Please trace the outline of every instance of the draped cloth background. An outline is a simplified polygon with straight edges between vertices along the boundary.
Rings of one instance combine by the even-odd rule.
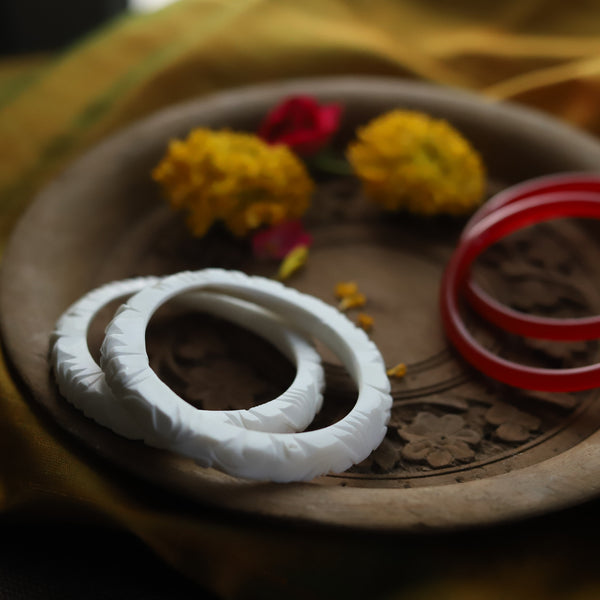
[[[14,223],[36,191],[84,149],[128,123],[172,103],[238,85],[300,76],[367,74],[426,80],[477,91],[491,98],[512,100],[536,107],[600,136],[600,2],[596,0],[505,0],[501,2],[462,0],[184,0],[156,14],[121,19],[58,56],[0,62],[0,248],[4,245]],[[343,570],[370,563],[377,571],[396,560],[393,542],[337,537],[315,532],[309,536],[198,511],[126,480],[75,447],[22,400],[4,364],[0,362],[0,510],[3,514],[99,523],[124,528],[142,539],[166,561],[224,597],[267,597],[267,592],[308,597],[361,590],[361,577],[344,587],[336,577]],[[438,576],[410,582],[413,597],[494,597],[495,577]],[[515,585],[514,598],[555,598],[540,578],[526,578],[523,573],[556,568],[554,554],[534,564],[509,562],[499,566]],[[586,581],[576,597],[600,597],[599,581]]]

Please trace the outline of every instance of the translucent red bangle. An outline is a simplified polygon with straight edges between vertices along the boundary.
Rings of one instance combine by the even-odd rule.
[[[502,329],[521,335],[554,340],[580,340],[600,338],[600,316],[580,318],[558,319],[528,315],[512,309],[494,299],[469,279],[465,282],[464,294],[470,305],[482,316]],[[502,207],[507,206],[528,198],[536,198],[540,203],[555,199],[582,197],[580,193],[591,194],[600,198],[600,175],[576,173],[541,177],[509,188],[490,199],[470,220],[464,230],[460,240],[479,222],[488,215]]]
[[[537,177],[512,186],[496,194],[482,205],[480,209],[473,214],[464,229],[461,238],[478,222],[483,218],[499,208],[523,199],[544,194],[558,192],[579,192],[600,193],[600,174],[588,173],[561,173]]]
[[[562,199],[556,197],[543,202],[534,197],[520,200],[518,204],[509,204],[499,208],[472,225],[464,236],[445,269],[440,292],[440,305],[442,320],[447,337],[465,359],[483,373],[495,379],[519,388],[543,391],[560,392],[577,391],[600,386],[600,365],[558,370],[529,367],[498,357],[479,344],[468,331],[459,312],[459,292],[466,282],[472,261],[493,243],[515,231],[535,223],[561,217],[584,217],[600,219],[600,200],[594,195],[577,194],[578,198],[574,199],[574,194],[564,193]]]

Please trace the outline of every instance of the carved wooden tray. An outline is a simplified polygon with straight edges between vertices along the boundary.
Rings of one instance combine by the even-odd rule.
[[[117,278],[215,266],[236,268],[272,276],[275,266],[251,261],[246,247],[216,233],[195,241],[185,232],[179,216],[169,212],[148,175],[170,139],[200,125],[253,130],[266,111],[287,94],[306,93],[345,104],[343,144],[357,125],[386,110],[399,106],[419,109],[451,120],[481,150],[489,170],[490,191],[543,173],[596,169],[600,162],[600,145],[585,135],[523,108],[493,103],[448,89],[393,80],[347,78],[297,81],[244,89],[170,108],[131,127],[86,154],[40,194],[13,233],[2,267],[0,289],[0,326],[7,354],[31,399],[45,408],[51,417],[92,451],[133,474],[198,502],[253,515],[362,529],[416,530],[490,523],[548,511],[588,499],[600,491],[600,408],[597,391],[575,394],[541,394],[518,392],[477,375],[452,353],[442,335],[436,303],[439,278],[462,224],[448,219],[424,221],[404,216],[385,219],[364,201],[354,181],[341,179],[322,183],[307,221],[315,240],[308,265],[289,284],[334,304],[333,287],[338,280],[355,279],[367,294],[376,325],[372,335],[389,365],[402,361],[409,365],[406,377],[393,383],[394,409],[387,439],[371,457],[345,474],[321,477],[309,483],[279,485],[239,480],[173,455],[124,440],[83,417],[58,395],[45,363],[49,334],[57,317],[74,300],[97,285]],[[163,313],[154,319],[147,335],[153,368],[189,402],[207,408],[247,407],[274,396],[290,382],[293,369],[272,347],[242,330],[202,315]],[[497,297],[522,309],[556,315],[581,315],[600,310],[600,253],[592,227],[564,222],[533,228],[488,251],[478,265],[477,276]],[[557,344],[502,338],[471,318],[473,331],[497,350],[535,364],[565,366],[597,361],[599,350],[597,343]],[[353,403],[354,391],[340,366],[325,354],[327,379],[326,406],[315,427],[335,420]],[[89,343],[96,352],[108,310],[95,320]]]

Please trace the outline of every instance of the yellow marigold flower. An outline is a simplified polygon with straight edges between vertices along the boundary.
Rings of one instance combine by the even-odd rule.
[[[217,221],[222,221],[235,236],[242,236],[263,225],[273,225],[282,221],[299,218],[308,208],[314,185],[303,163],[285,145],[269,145],[255,135],[228,131],[216,131],[200,128],[192,131],[186,140],[175,140],[170,143],[166,154],[152,172],[152,178],[161,185],[173,209],[187,211],[187,224],[194,235],[201,236]]]
[[[481,157],[465,138],[446,121],[432,118],[422,113],[410,111],[395,110],[378,117],[357,131],[357,139],[347,147],[347,157],[357,175],[362,181],[366,195],[386,210],[395,211],[404,209],[416,214],[427,216],[439,214],[461,215],[470,213],[482,202],[485,189],[485,170]]]

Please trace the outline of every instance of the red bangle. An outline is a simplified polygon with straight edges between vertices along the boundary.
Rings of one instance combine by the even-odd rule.
[[[558,319],[528,315],[509,308],[491,297],[469,279],[465,282],[464,294],[469,304],[482,316],[502,329],[525,336],[555,340],[583,340],[600,338],[600,316],[580,318]],[[581,173],[546,176],[531,180],[507,189],[491,198],[469,221],[461,236],[461,241],[474,226],[488,215],[504,206],[507,206],[528,198],[536,198],[539,203],[567,197],[580,197],[582,193],[600,198],[600,175]]]
[[[534,178],[512,186],[496,194],[486,202],[471,217],[464,229],[460,239],[478,222],[483,218],[501,207],[526,198],[543,194],[558,192],[581,192],[600,193],[600,174],[586,173],[561,173]]]
[[[479,344],[468,331],[459,313],[459,293],[468,278],[471,264],[483,251],[498,240],[515,231],[532,224],[561,217],[584,217],[600,219],[600,200],[595,194],[565,193],[541,203],[537,197],[519,200],[518,204],[509,204],[498,209],[474,223],[464,234],[463,238],[450,260],[443,275],[440,293],[440,309],[446,335],[464,358],[483,373],[495,379],[519,388],[543,391],[558,392],[578,391],[600,386],[600,365],[558,370],[529,367],[498,357]]]

